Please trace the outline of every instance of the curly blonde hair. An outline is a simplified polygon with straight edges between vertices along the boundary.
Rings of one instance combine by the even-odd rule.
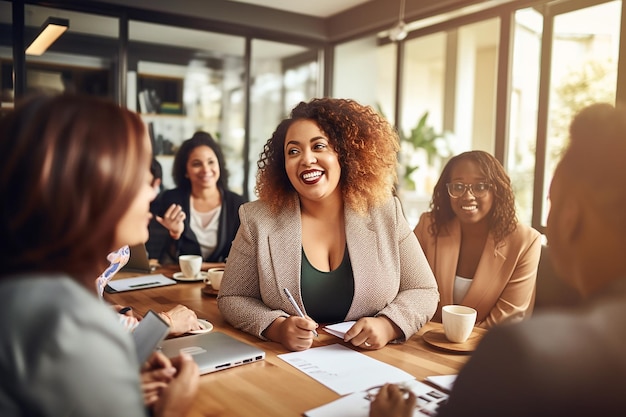
[[[296,192],[287,175],[285,168],[284,141],[289,128],[295,121],[304,119],[314,121],[327,136],[332,147],[337,152],[341,170],[340,187],[347,207],[361,213],[389,198],[394,192],[394,185],[397,179],[396,170],[399,143],[397,131],[379,114],[372,108],[347,99],[319,98],[298,104],[292,111],[289,118],[283,120],[266,143],[259,159],[256,186],[256,193],[260,200],[267,202],[273,211],[277,212],[283,207],[294,204]]]
[[[450,182],[452,169],[462,160],[468,160],[476,163],[487,180],[492,185],[491,189],[494,195],[494,201],[492,209],[489,215],[489,229],[493,234],[496,245],[516,229],[518,222],[515,207],[514,195],[509,177],[500,162],[489,153],[482,151],[468,151],[460,154],[450,159],[444,168],[434,190],[430,208],[433,220],[429,228],[431,234],[436,237],[443,227],[455,217],[447,190],[446,184]]]

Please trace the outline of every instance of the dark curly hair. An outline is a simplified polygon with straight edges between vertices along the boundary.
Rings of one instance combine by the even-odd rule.
[[[516,214],[514,195],[509,177],[500,162],[489,153],[482,151],[468,151],[460,154],[450,159],[444,168],[438,181],[435,186],[430,207],[433,220],[429,228],[431,234],[436,237],[443,227],[455,217],[447,190],[446,184],[450,182],[451,172],[458,162],[465,160],[469,160],[477,164],[489,183],[492,184],[491,190],[494,194],[494,202],[489,218],[489,228],[493,235],[496,245],[516,229],[518,221]]]
[[[187,169],[187,164],[189,156],[194,149],[200,146],[207,146],[213,150],[217,158],[220,171],[220,176],[217,182],[218,187],[224,190],[228,190],[228,178],[229,174],[225,163],[225,159],[220,146],[209,133],[201,131],[197,131],[191,138],[184,141],[176,153],[172,169],[172,177],[177,187],[189,190],[191,189],[191,181],[186,177]]]
[[[282,121],[265,145],[258,162],[256,192],[260,200],[266,201],[276,213],[284,206],[293,204],[296,192],[288,178],[285,168],[284,143],[288,129],[295,121],[304,119],[314,121],[328,137],[330,144],[337,153],[341,170],[340,185],[346,205],[356,211],[363,213],[369,208],[380,203],[393,194],[396,180],[397,155],[399,148],[398,134],[394,128],[379,114],[372,108],[347,99],[320,98],[305,102],[301,102],[292,111],[289,118]]]

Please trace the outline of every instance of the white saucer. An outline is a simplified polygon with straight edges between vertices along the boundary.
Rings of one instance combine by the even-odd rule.
[[[173,278],[178,281],[191,282],[203,281],[204,279],[208,277],[208,273],[204,271],[202,271],[195,277],[186,277],[182,272],[178,272],[173,274]]]
[[[211,323],[206,320],[202,319],[198,319],[199,324],[203,327],[202,329],[190,331],[186,333],[195,334],[199,334],[206,333],[210,332],[213,328],[213,327],[212,323]]]

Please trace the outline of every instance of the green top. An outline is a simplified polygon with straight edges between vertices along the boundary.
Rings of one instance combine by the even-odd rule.
[[[320,271],[310,264],[303,249],[302,252],[301,283],[301,292],[306,314],[319,323],[332,323],[344,321],[352,302],[354,294],[354,285],[353,272],[348,252],[346,247],[343,260],[337,269],[329,272]]]

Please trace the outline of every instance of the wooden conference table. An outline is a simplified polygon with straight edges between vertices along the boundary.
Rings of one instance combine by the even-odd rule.
[[[166,311],[181,303],[196,312],[198,316],[211,322],[214,326],[214,330],[226,333],[247,343],[256,345],[266,352],[266,360],[200,376],[199,391],[189,416],[285,417],[300,416],[306,411],[337,399],[339,395],[277,357],[281,354],[289,352],[278,343],[264,341],[234,328],[223,320],[217,307],[216,296],[202,294],[203,282],[180,282],[175,285],[110,294],[105,292],[105,298],[109,303],[131,306],[135,312],[143,316],[150,309],[157,312]],[[469,358],[467,354],[452,353],[433,347],[422,340],[422,334],[441,325],[437,323],[429,323],[404,344],[388,345],[381,350],[372,351],[356,348],[321,330],[312,347],[341,343],[366,355],[404,370],[422,382],[426,376],[456,374]],[[155,272],[171,277],[179,269],[161,268]],[[142,275],[120,272],[114,279]]]

